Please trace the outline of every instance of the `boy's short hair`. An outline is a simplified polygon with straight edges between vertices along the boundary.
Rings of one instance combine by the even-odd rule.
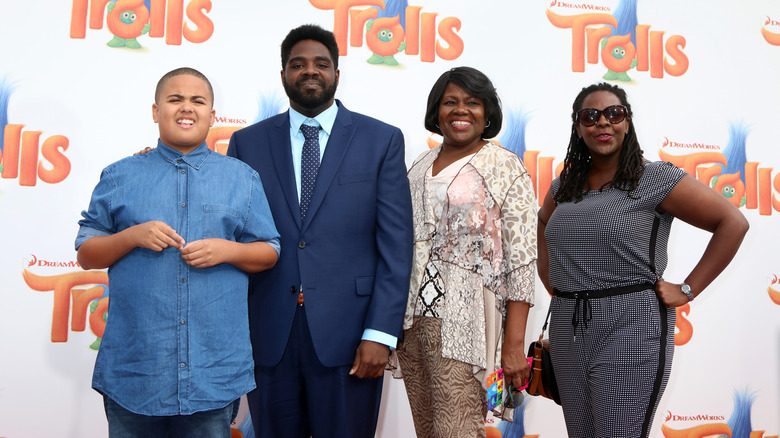
[[[189,67],[180,67],[169,72],[162,76],[157,84],[155,94],[155,103],[159,103],[162,91],[168,80],[174,77],[182,75],[188,75],[196,77],[203,80],[207,85],[209,92],[211,104],[214,105],[214,94],[212,85],[206,76],[197,70]]]

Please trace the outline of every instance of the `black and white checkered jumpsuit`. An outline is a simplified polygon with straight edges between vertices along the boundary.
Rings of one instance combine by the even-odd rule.
[[[675,309],[668,309],[658,298],[651,287],[627,294],[581,300],[553,297],[550,333],[552,357],[569,436],[576,438],[631,438],[648,436],[655,412],[669,378],[674,348]],[[581,201],[558,203],[546,226],[545,235],[548,247],[551,286],[564,293],[600,290],[653,282],[662,276],[667,264],[667,244],[673,216],[655,209],[686,173],[669,163],[648,161],[637,189],[631,193],[613,188],[588,192]],[[655,273],[650,259],[651,233],[656,216],[660,220],[655,242]],[[556,178],[551,189],[553,194],[558,190],[560,181]]]

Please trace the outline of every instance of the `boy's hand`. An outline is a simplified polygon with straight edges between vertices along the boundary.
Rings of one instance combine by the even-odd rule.
[[[189,265],[198,268],[208,268],[225,262],[224,255],[228,249],[230,242],[226,240],[217,238],[209,238],[205,239],[189,242],[185,247],[181,248],[182,258]]]
[[[185,243],[184,239],[175,232],[170,226],[163,222],[159,221],[150,221],[131,227],[136,246],[153,250],[159,252],[169,247],[182,248]]]

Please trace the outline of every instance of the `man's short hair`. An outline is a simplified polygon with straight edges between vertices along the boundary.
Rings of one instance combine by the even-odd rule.
[[[334,34],[330,31],[324,29],[318,25],[306,24],[290,31],[281,44],[281,59],[282,69],[284,70],[289,59],[294,45],[303,40],[313,40],[319,42],[325,46],[329,52],[335,69],[338,69],[338,61],[339,55],[338,46]]]

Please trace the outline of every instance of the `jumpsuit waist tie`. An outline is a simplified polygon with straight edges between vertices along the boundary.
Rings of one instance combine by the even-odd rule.
[[[592,319],[592,309],[589,300],[593,298],[602,298],[632,293],[654,288],[654,283],[642,283],[620,287],[595,290],[572,292],[563,292],[556,288],[553,289],[553,295],[565,299],[575,299],[575,304],[572,319],[572,323],[574,334],[574,340],[576,343],[576,336],[577,328],[580,322],[580,316],[584,328],[587,332],[588,324]]]

